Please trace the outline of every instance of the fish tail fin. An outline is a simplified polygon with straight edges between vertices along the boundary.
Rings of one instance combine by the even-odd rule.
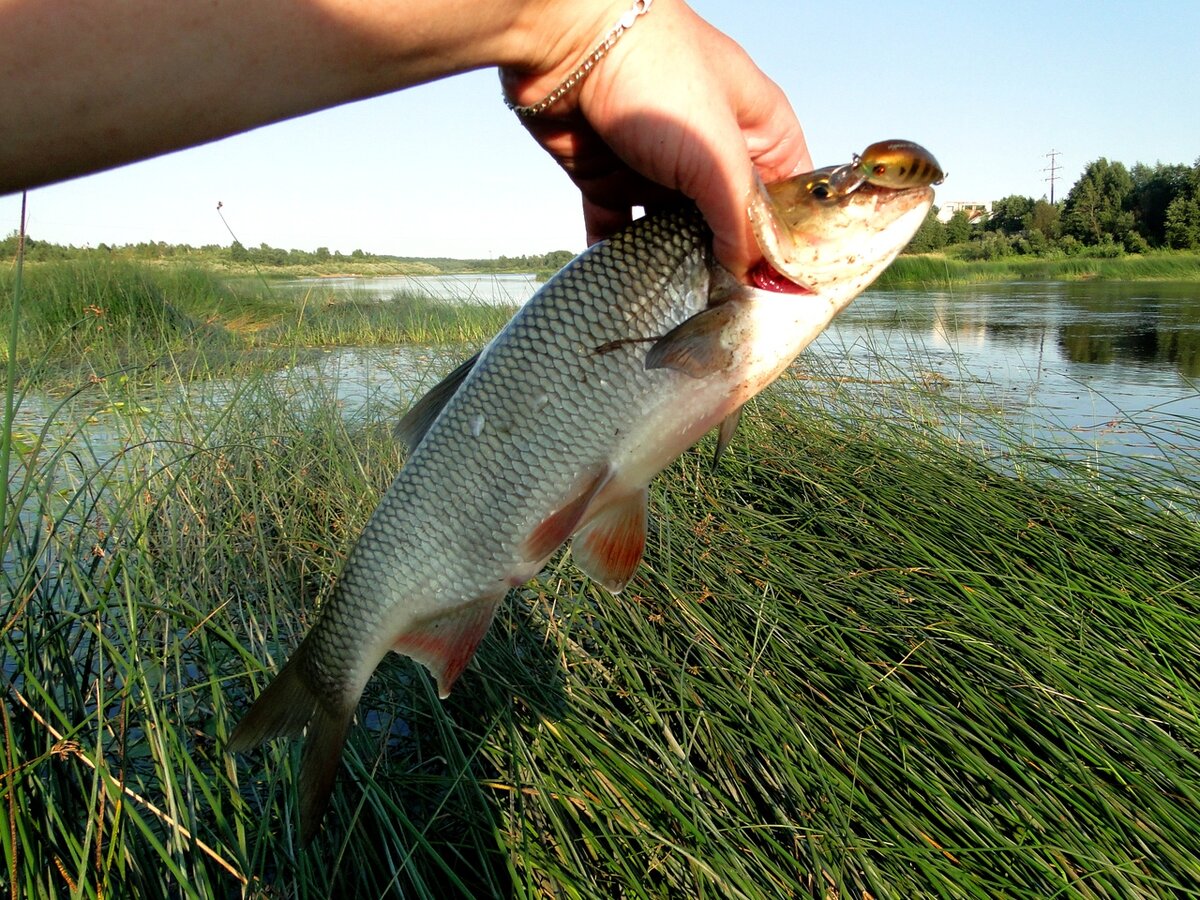
[[[305,644],[302,644],[268,686],[259,696],[231,734],[226,749],[233,753],[248,751],[271,739],[279,737],[298,737],[307,732],[301,763],[299,783],[302,843],[307,846],[315,836],[327,807],[356,703],[351,702],[331,711],[310,687],[304,675]]]

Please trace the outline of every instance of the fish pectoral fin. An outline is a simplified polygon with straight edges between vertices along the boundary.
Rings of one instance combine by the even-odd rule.
[[[718,437],[711,469],[716,470],[723,455],[734,435],[739,424],[744,404],[736,409],[722,421],[718,429]]]
[[[677,326],[656,342],[647,353],[644,366],[647,370],[663,368],[676,369],[696,379],[727,369],[732,364],[733,351],[722,339],[724,331],[738,313],[739,303],[728,301],[706,309]]]
[[[502,590],[455,608],[446,613],[425,619],[396,637],[393,643],[394,650],[424,665],[436,679],[440,699],[448,697],[455,682],[475,654],[478,646],[489,628],[499,605],[508,591]]]
[[[608,505],[594,516],[576,535],[572,544],[572,555],[576,565],[590,577],[604,585],[612,593],[619,593],[633,576],[643,556],[646,540],[647,508],[647,489],[643,488]]]
[[[477,362],[481,353],[476,353],[457,367],[423,396],[414,403],[393,429],[394,437],[404,444],[410,451],[418,445],[441,411],[458,390]]]
[[[575,532],[593,498],[609,479],[612,469],[606,464],[590,468],[578,479],[562,505],[540,522],[522,544],[522,554],[529,562],[539,562],[545,560]]]
[[[329,804],[346,738],[358,700],[357,696],[331,709],[330,698],[320,697],[310,688],[304,676],[305,645],[301,644],[283,668],[259,696],[231,734],[226,748],[228,752],[245,752],[274,737],[306,735],[301,760],[299,783],[301,830],[302,845],[308,846],[315,836]]]

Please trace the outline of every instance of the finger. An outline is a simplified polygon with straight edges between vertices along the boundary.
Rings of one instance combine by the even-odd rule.
[[[632,222],[632,209],[628,207],[615,208],[594,203],[584,196],[583,201],[583,210],[588,246],[608,238]]]

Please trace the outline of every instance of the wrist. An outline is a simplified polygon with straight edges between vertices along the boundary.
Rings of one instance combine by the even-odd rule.
[[[583,65],[614,30],[615,24],[623,20],[628,28],[634,0],[545,0],[525,5],[514,23],[506,61],[500,63],[501,82],[506,98],[516,106],[538,104],[572,79],[575,85],[582,81]],[[569,96],[569,91],[563,93],[563,100]]]

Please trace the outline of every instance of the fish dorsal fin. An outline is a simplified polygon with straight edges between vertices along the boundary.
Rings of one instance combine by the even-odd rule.
[[[406,655],[425,666],[437,680],[439,696],[443,699],[447,698],[455,682],[475,654],[477,648],[490,626],[498,606],[508,591],[502,590],[495,594],[477,599],[465,605],[456,607],[446,613],[423,620],[396,637],[393,642],[393,648],[396,652]]]
[[[646,540],[647,504],[647,489],[643,488],[608,505],[590,520],[576,535],[572,544],[572,554],[575,564],[590,577],[604,585],[612,593],[619,593],[633,576],[643,556]]]
[[[448,401],[458,390],[462,383],[478,361],[480,353],[476,353],[470,358],[462,363],[412,405],[393,430],[394,436],[405,445],[410,451],[417,446]]]
[[[724,302],[719,305],[708,308],[681,323],[656,342],[647,354],[644,365],[647,370],[663,368],[675,369],[695,378],[701,378],[729,367],[732,363],[733,353],[722,339],[723,332],[737,314],[739,306],[736,302]]]
[[[717,468],[722,456],[733,437],[739,424],[744,405],[739,407],[723,420],[719,427],[717,442],[712,465],[713,471]]]

